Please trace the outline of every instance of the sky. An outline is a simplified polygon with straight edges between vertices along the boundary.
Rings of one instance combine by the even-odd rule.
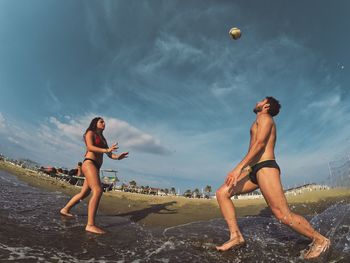
[[[139,184],[167,188],[174,187],[182,192],[211,185],[214,190],[222,184],[227,174],[247,153],[249,142],[249,127],[256,117],[252,110],[257,102],[267,96],[275,96],[282,105],[281,112],[275,119],[277,130],[276,159],[281,168],[284,188],[311,182],[324,182],[329,175],[328,162],[349,155],[350,137],[350,88],[350,36],[347,32],[350,27],[350,2],[345,0],[331,1],[320,0],[300,1],[275,0],[259,1],[230,1],[190,0],[186,1],[134,0],[122,1],[0,0],[0,152],[13,158],[28,158],[44,165],[72,168],[84,158],[85,146],[82,136],[94,116],[102,116],[106,122],[105,137],[109,143],[118,142],[120,151],[130,151],[130,157],[119,162],[105,158],[103,168],[116,169],[122,182],[134,180]],[[240,27],[243,36],[238,40],[230,39],[228,33],[231,27]]]

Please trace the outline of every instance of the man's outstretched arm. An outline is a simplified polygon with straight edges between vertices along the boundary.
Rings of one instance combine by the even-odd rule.
[[[257,131],[256,138],[255,142],[251,146],[247,154],[243,159],[227,176],[225,182],[229,186],[236,185],[238,177],[241,173],[243,168],[249,164],[255,157],[263,151],[267,143],[273,124],[273,119],[269,116],[263,115],[259,117]]]

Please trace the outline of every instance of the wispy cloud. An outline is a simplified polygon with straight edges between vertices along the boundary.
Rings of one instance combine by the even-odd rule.
[[[149,134],[144,132],[124,121],[115,118],[105,117],[108,127],[108,131],[106,131],[106,135],[110,138],[114,138],[119,141],[128,148],[145,153],[157,154],[161,154],[161,155],[165,154],[167,155],[171,153],[170,150],[163,146],[160,140]]]
[[[2,113],[0,111],[0,131],[4,130],[6,127],[6,121]]]
[[[311,102],[308,106],[310,108],[318,108],[329,107],[333,107],[339,105],[341,98],[339,94],[330,94],[330,96],[325,98],[321,100]]]
[[[153,73],[159,69],[165,66],[172,66],[170,65],[180,66],[185,63],[194,63],[197,61],[201,60],[204,55],[203,51],[190,44],[180,40],[180,39],[175,36],[163,33],[155,40],[154,50],[149,54],[152,54],[139,63],[138,68],[139,72],[143,74],[148,74]]]
[[[12,137],[7,137],[7,139],[11,142],[15,143],[16,144],[20,144],[20,142]]]
[[[168,154],[171,152],[166,147],[162,146],[160,141],[149,134],[144,132],[124,121],[110,117],[104,117],[106,124],[105,136],[110,139],[121,142],[123,146],[136,151],[153,154]],[[88,114],[76,120],[72,119],[67,122],[60,121],[53,117],[50,118],[50,122],[53,126],[53,128],[49,128],[48,126],[43,126],[42,130],[42,134],[45,134],[48,138],[52,139],[51,134],[59,135],[58,138],[68,137],[72,141],[82,141],[82,134],[84,133],[90,122],[96,115],[92,114]],[[110,140],[110,144],[114,142]],[[52,141],[57,141],[56,139]]]
[[[48,96],[46,96],[45,105],[51,112],[56,112],[61,110],[63,105],[61,101],[56,95],[53,88],[51,83],[48,80],[46,87],[46,91]]]
[[[83,126],[84,122],[78,122],[70,118],[68,123],[60,122],[57,118],[53,117],[49,117],[49,122],[54,125],[54,126],[62,136],[66,136],[72,139],[73,140],[78,140],[82,138],[82,135],[86,126]]]

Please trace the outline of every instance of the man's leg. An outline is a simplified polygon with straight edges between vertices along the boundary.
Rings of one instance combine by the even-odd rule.
[[[310,249],[309,254],[305,257],[311,258],[319,256],[329,245],[329,240],[316,231],[305,218],[290,211],[283,190],[280,179],[280,173],[278,169],[265,167],[259,170],[257,174],[258,181],[260,189],[267,203],[271,209],[276,218],[281,222],[287,225],[297,232],[309,238],[314,241],[313,247],[317,248],[319,249]]]
[[[236,186],[231,188],[224,184],[216,191],[216,197],[220,207],[222,213],[226,221],[229,228],[230,234],[230,239],[222,245],[215,248],[220,251],[225,251],[231,248],[245,243],[244,239],[240,231],[238,226],[236,217],[235,208],[231,199],[233,195],[246,193],[251,192],[258,188],[258,186],[250,181],[248,175],[239,180]]]

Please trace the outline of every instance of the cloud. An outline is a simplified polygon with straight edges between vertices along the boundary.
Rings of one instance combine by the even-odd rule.
[[[175,36],[162,33],[156,40],[153,52],[149,53],[152,54],[138,64],[138,69],[141,73],[146,74],[152,73],[165,66],[175,65],[176,66],[180,66],[185,63],[194,63],[197,61],[201,60],[204,54],[202,50],[197,48],[189,43],[184,42],[184,40],[181,40]]]
[[[2,113],[0,111],[0,131],[1,131],[5,130],[6,126],[6,121]]]
[[[301,151],[296,154],[292,155],[287,152],[282,154],[278,157],[278,161],[281,167],[282,173],[282,179],[285,184],[289,184],[296,183],[300,184],[305,182],[308,183],[315,182],[326,181],[329,175],[328,164],[330,162],[336,160],[341,156],[346,156],[347,149],[349,145],[349,143],[342,139],[340,141],[335,138],[330,138],[328,142],[320,146],[317,150],[313,151]],[[337,144],[336,150],[331,151],[329,150]],[[342,144],[344,146],[339,146]]]
[[[83,150],[83,142],[81,137],[80,139],[73,133],[72,135],[72,128],[68,127],[62,127],[63,125],[58,125],[59,122],[57,120],[51,124],[55,125],[54,126],[47,124],[42,124],[36,132],[37,137],[40,141],[41,146],[46,149],[40,149],[44,154],[47,150],[51,153],[52,151],[56,152],[60,152],[63,156],[76,155]],[[64,133],[65,130],[68,133]]]
[[[151,135],[140,130],[126,122],[115,118],[105,117],[105,120],[108,126],[106,128],[106,135],[110,138],[114,138],[120,142],[123,145],[128,148],[145,153],[158,154],[163,155],[163,154],[167,155],[171,153],[170,150],[161,144],[160,140],[155,138]]]
[[[57,112],[61,110],[63,105],[63,104],[60,100],[55,94],[54,90],[50,82],[48,81],[46,89],[48,96],[44,97],[46,98],[45,101],[46,106],[49,107],[50,111],[53,112]]]
[[[84,131],[84,128],[88,126],[83,126],[84,122],[82,123],[71,119],[70,118],[68,123],[65,123],[61,122],[54,117],[50,117],[49,120],[49,122],[55,126],[62,136],[65,136],[70,138],[73,140],[78,140],[82,138],[82,135]]]
[[[7,139],[11,142],[15,143],[16,144],[20,144],[20,142],[12,137],[8,137]]]
[[[6,130],[1,129],[6,136],[2,136],[2,141],[7,145],[20,145],[22,150],[27,156],[20,156],[32,158],[44,164],[69,166],[74,165],[76,161],[81,159],[85,149],[83,135],[91,120],[97,115],[89,113],[79,118],[65,115],[61,120],[56,117],[50,117],[44,121],[37,127],[29,125],[23,122],[19,126],[14,119],[10,125],[6,125]],[[105,117],[106,125],[105,137],[109,140],[110,145],[115,138],[123,149],[133,151],[133,154],[147,154],[163,156],[167,156],[172,153],[168,148],[162,145],[160,140],[148,133],[144,132],[128,123],[118,119],[109,117]],[[1,126],[5,127],[3,114],[0,115],[1,122]]]
[[[154,154],[170,154],[169,150],[161,144],[160,140],[155,138],[151,135],[140,130],[126,122],[115,118],[108,117],[104,117],[106,124],[105,137],[110,140],[109,144],[113,143],[113,140],[118,141],[124,148],[145,153]],[[55,127],[51,128],[46,125],[42,126],[41,132],[42,136],[47,138],[53,142],[59,143],[56,138],[52,138],[52,134],[56,135],[55,137],[61,138],[65,137],[70,139],[71,142],[82,140],[82,136],[92,119],[98,115],[88,114],[77,120],[71,119],[67,122],[60,121],[54,117],[50,117],[49,121]]]
[[[315,101],[309,104],[308,107],[311,108],[316,108],[329,107],[333,107],[339,105],[341,98],[339,94],[332,94],[332,95],[322,100]]]

